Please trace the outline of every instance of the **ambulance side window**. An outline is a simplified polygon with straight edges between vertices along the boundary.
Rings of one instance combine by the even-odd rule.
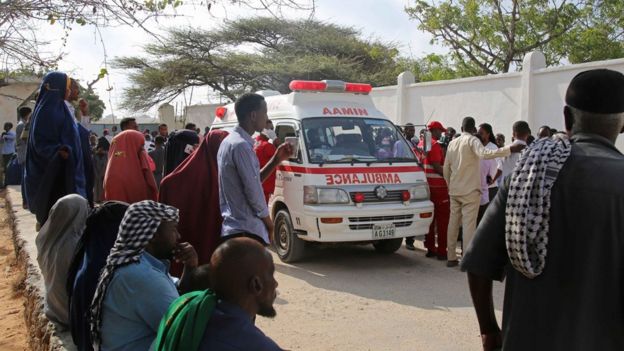
[[[297,135],[294,125],[290,124],[278,124],[275,129],[278,139],[280,144],[283,143],[286,137],[296,137]],[[297,158],[291,158],[289,161],[291,162],[302,163],[302,157],[301,148],[300,146],[298,151]]]

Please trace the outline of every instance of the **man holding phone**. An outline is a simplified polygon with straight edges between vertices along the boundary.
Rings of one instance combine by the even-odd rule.
[[[282,161],[287,160],[292,154],[292,146],[289,142],[280,145],[271,159],[261,170],[258,158],[254,151],[254,142],[252,135],[256,132],[261,132],[268,122],[267,107],[264,97],[258,94],[248,93],[238,98],[235,104],[235,112],[239,123],[222,142],[217,155],[218,169],[220,206],[223,219],[221,236],[225,239],[236,237],[252,237],[267,246],[270,242],[270,235],[273,231],[273,223],[270,216],[263,189],[262,184]]]

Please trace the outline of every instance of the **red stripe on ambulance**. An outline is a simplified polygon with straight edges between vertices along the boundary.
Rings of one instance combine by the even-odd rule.
[[[416,166],[402,167],[374,167],[376,168],[364,167],[334,168],[313,168],[296,166],[282,165],[277,169],[286,172],[325,175],[326,185],[341,185],[364,184],[401,184],[402,182],[398,173],[415,172],[422,172],[421,168]]]
[[[317,168],[285,165],[280,165],[277,170],[288,172],[310,174],[347,174],[390,173],[423,172],[422,168],[417,166],[399,167],[341,167],[337,168],[323,167],[315,167]]]

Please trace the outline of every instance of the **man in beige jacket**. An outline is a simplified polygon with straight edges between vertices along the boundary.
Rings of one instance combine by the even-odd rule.
[[[467,248],[475,232],[481,193],[480,168],[480,159],[490,159],[509,156],[513,152],[519,152],[526,146],[522,145],[513,145],[495,150],[486,149],[478,138],[473,135],[477,132],[475,119],[471,117],[465,117],[462,122],[462,135],[455,139],[449,144],[443,171],[449,190],[451,211],[447,236],[447,243],[448,267],[458,266],[458,260],[456,252],[460,223],[463,229],[463,235],[462,244],[463,248]]]

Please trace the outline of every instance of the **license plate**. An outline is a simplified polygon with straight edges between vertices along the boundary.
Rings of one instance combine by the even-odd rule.
[[[374,240],[390,238],[394,237],[396,229],[394,224],[381,224],[379,225],[374,225],[373,228],[372,237]]]

